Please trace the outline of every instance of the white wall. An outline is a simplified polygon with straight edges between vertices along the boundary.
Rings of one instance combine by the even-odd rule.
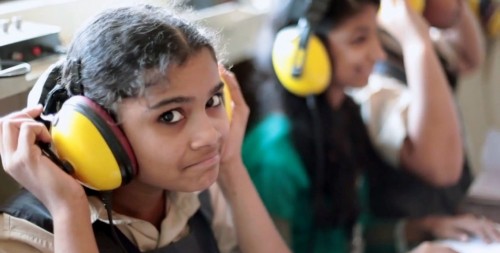
[[[61,39],[64,44],[68,44],[77,28],[87,19],[101,10],[112,6],[142,3],[149,3],[157,5],[162,5],[175,0],[47,0],[43,1],[37,0],[22,0],[28,5],[37,7],[33,8],[20,7],[17,2],[4,4],[0,4],[0,19],[4,18],[8,19],[14,16],[19,16],[24,20],[54,25],[61,27]],[[212,27],[221,33],[227,46],[223,47],[228,51],[228,61],[234,62],[250,55],[253,50],[254,40],[257,32],[262,24],[265,16],[264,10],[254,8],[248,3],[241,1],[242,4],[232,3],[221,4],[214,8],[204,9],[189,17],[197,20],[202,19],[207,26]]]
[[[24,1],[9,2],[0,6],[0,18],[10,18],[13,16],[20,16],[22,19],[31,21],[60,26],[62,29],[61,38],[65,44],[69,42],[76,28],[89,17],[106,7],[119,4],[136,3],[140,2],[160,4],[167,1],[155,0],[141,0],[137,1],[131,0],[53,0],[22,0]]]
[[[475,172],[479,172],[482,166],[480,159],[481,155],[481,148],[490,129],[500,129],[500,38],[493,41],[489,41],[488,47],[487,58],[481,69],[469,76],[465,77],[461,80],[458,92],[458,101],[465,127],[466,142],[468,154]]]

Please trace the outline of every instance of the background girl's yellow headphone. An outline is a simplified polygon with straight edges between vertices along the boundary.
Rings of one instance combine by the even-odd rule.
[[[282,85],[291,93],[300,96],[316,95],[321,93],[328,87],[331,77],[332,64],[327,50],[319,38],[314,34],[316,26],[320,20],[311,20],[311,17],[322,18],[324,13],[330,4],[330,0],[312,0],[306,8],[305,13],[300,17],[297,25],[285,27],[277,33],[273,44],[272,53],[272,64],[275,74]]]

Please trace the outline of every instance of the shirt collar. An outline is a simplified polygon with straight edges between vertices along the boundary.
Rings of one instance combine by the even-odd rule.
[[[184,233],[188,221],[195,213],[199,209],[200,203],[198,197],[199,192],[193,192],[189,193],[181,192],[169,192],[166,196],[166,207],[167,213],[161,224],[161,231],[157,230],[154,225],[149,222],[112,211],[113,222],[120,230],[123,233],[138,246],[140,250],[148,250],[167,245],[172,242],[178,240]],[[91,195],[88,199],[91,213],[91,222],[93,223],[98,220],[109,224],[107,213],[103,202],[97,197]]]

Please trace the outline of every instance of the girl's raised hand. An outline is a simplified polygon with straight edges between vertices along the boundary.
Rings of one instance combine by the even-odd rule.
[[[228,137],[224,144],[221,161],[222,165],[234,162],[241,162],[241,148],[245,132],[249,114],[249,109],[243,97],[238,83],[234,74],[221,65],[219,65],[219,72],[223,81],[228,88],[231,95],[232,103],[232,113],[230,121],[230,128]]]
[[[390,34],[403,46],[409,42],[419,40],[423,37],[428,37],[429,26],[421,14],[417,13],[408,2],[408,0],[381,0],[380,8],[377,19],[379,26]]]
[[[69,205],[76,204],[82,206],[80,202],[85,196],[82,186],[73,178],[67,174],[42,153],[41,149],[36,142],[51,143],[51,136],[48,130],[43,123],[35,121],[34,118],[40,115],[42,111],[42,106],[38,106],[30,108],[26,108],[20,111],[12,113],[0,118],[0,153],[4,170],[20,184],[38,198],[51,212],[63,209]]]

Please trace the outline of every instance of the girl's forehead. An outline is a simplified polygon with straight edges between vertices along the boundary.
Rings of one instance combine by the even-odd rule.
[[[213,81],[212,79],[219,79],[218,74],[218,65],[215,59],[208,49],[203,49],[198,52],[190,56],[182,63],[173,63],[163,72],[154,74],[155,77],[146,89],[153,93],[164,92],[168,89],[176,89],[191,85],[202,85],[203,83]]]
[[[376,26],[376,18],[377,10],[376,6],[372,5],[365,5],[355,14],[348,18],[344,20],[332,29],[331,28],[330,33],[340,33],[344,32],[353,31],[362,27],[371,26]]]
[[[183,64],[173,65],[168,68],[166,73],[162,76],[152,85],[144,90],[146,97],[154,99],[166,96],[196,96],[200,94],[208,94],[208,91],[220,82],[217,63],[208,51],[207,49],[206,52],[201,52],[192,56]]]

